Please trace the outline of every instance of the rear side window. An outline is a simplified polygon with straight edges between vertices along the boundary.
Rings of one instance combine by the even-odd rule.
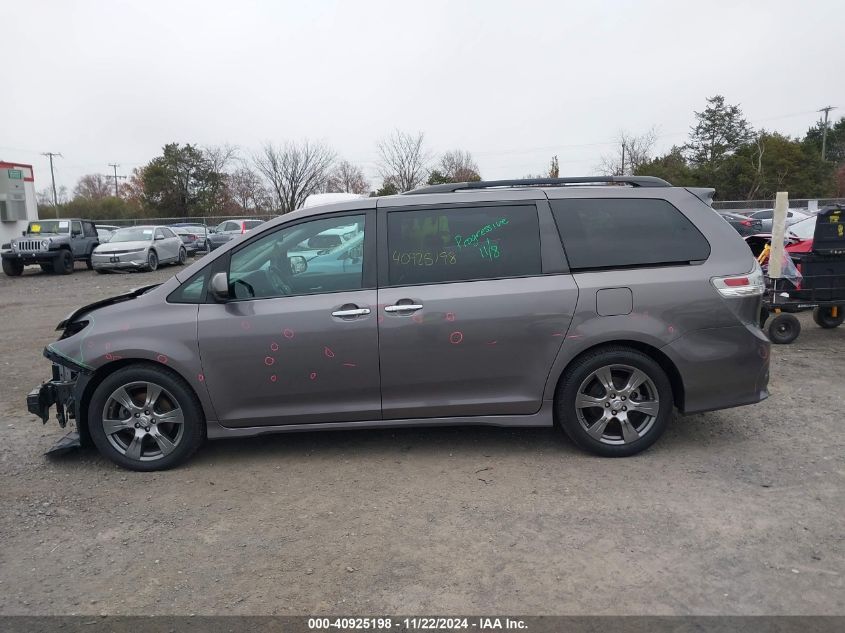
[[[711,246],[694,225],[676,208],[665,200],[649,199],[570,199],[550,201],[555,219],[572,270],[679,264],[708,259]]]
[[[454,208],[389,212],[388,218],[389,285],[423,284],[535,275],[541,274],[541,266],[538,219],[535,205]]]

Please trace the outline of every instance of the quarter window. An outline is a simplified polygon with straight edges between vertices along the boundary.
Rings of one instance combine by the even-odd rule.
[[[536,275],[541,273],[541,266],[538,219],[535,205],[510,206],[473,207],[389,212],[388,217],[389,285],[424,284]]]
[[[230,292],[237,299],[263,298],[357,290],[362,288],[364,249],[365,215],[350,216],[338,216],[305,222],[277,230],[248,244],[232,255],[229,274]],[[327,245],[324,236],[352,233],[352,237],[346,242]]]
[[[571,268],[575,270],[679,264],[708,259],[711,245],[686,216],[665,200],[651,199],[567,199],[550,201],[553,213]]]

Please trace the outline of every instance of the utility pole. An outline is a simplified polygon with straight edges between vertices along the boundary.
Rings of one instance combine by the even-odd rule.
[[[108,164],[113,168],[114,176],[114,185],[115,197],[119,197],[118,188],[118,178],[122,178],[124,179],[127,177],[124,175],[117,175],[117,168],[120,164]]]
[[[826,156],[826,139],[828,128],[828,118],[830,110],[837,108],[829,105],[819,110],[818,112],[824,112],[824,123],[822,143],[821,156],[822,160],[825,160]]]
[[[54,174],[53,163],[53,156],[63,157],[61,153],[46,152],[41,154],[49,157],[52,185],[53,196],[54,206],[56,214],[56,218],[60,217],[59,216],[59,212],[57,198],[57,193]]]

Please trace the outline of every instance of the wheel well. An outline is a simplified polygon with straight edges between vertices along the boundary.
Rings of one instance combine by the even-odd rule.
[[[677,368],[670,358],[657,348],[648,344],[632,340],[616,340],[614,341],[607,341],[593,346],[584,350],[575,357],[571,359],[563,369],[557,383],[556,392],[560,387],[565,373],[569,366],[585,355],[604,347],[629,347],[648,356],[658,363],[668,377],[672,388],[674,404],[679,410],[683,410],[685,397],[683,381]]]
[[[154,362],[141,359],[123,359],[110,362],[97,369],[84,387],[81,399],[78,408],[78,418],[76,422],[83,444],[91,444],[88,428],[88,411],[91,398],[95,390],[107,376],[122,368],[129,366],[144,366],[153,367],[171,374],[183,380],[198,402],[200,411],[204,413],[201,401],[192,385],[178,372],[167,366]]]

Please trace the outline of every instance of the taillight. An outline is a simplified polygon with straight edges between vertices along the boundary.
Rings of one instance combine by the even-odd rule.
[[[245,234],[246,230],[245,225],[245,223],[242,223],[241,230],[241,234]]]
[[[758,263],[755,261],[754,268],[748,273],[743,275],[739,275],[711,278],[711,283],[723,297],[744,297],[762,295],[765,287],[762,271]]]
[[[752,222],[749,220],[744,220],[739,223],[742,225],[748,227],[752,226]]]

